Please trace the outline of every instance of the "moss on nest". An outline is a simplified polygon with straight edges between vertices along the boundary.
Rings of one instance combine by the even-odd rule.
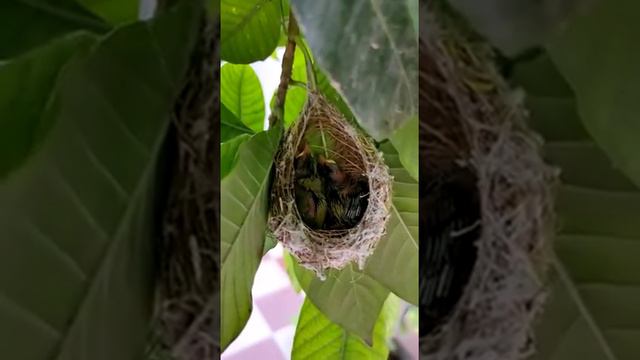
[[[275,160],[275,176],[272,187],[271,204],[269,226],[274,235],[301,265],[315,272],[320,278],[324,279],[325,270],[331,268],[340,269],[354,260],[361,269],[384,233],[389,214],[392,179],[382,157],[369,138],[359,132],[347,122],[343,115],[320,94],[314,91],[310,91],[304,108],[297,122],[287,131]],[[300,169],[296,170],[296,160],[304,150],[305,144],[311,144],[311,148],[317,148],[320,157],[330,158],[348,177],[365,182],[359,189],[360,195],[365,201],[361,207],[362,213],[357,215],[352,222],[343,222],[342,226],[335,226],[329,214],[323,224],[310,224],[301,207],[300,199],[296,200],[296,184],[300,179]]]

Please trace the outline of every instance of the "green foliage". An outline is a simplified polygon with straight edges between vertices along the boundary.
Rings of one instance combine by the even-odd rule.
[[[379,147],[384,154],[385,162],[389,168],[390,174],[394,177],[392,199],[390,210],[390,218],[387,223],[386,234],[380,241],[376,249],[367,262],[365,272],[398,296],[411,303],[418,305],[418,267],[419,263],[418,246],[419,201],[418,182],[411,177],[409,173],[402,165],[398,154],[390,143],[386,142]]]
[[[251,138],[251,135],[244,133],[246,134],[241,134],[221,144],[220,155],[220,178],[224,179],[234,167],[237,161],[238,155],[238,151],[241,145]]]
[[[372,334],[376,321],[385,301],[389,295],[389,290],[382,285],[378,281],[367,274],[358,270],[356,265],[352,264],[341,270],[332,270],[327,272],[327,279],[323,281],[318,278],[311,272],[296,264],[295,269],[296,278],[310,301],[331,321],[364,340],[369,345],[372,340]]]
[[[389,351],[386,342],[390,333],[391,325],[397,314],[398,306],[397,298],[390,296],[386,301],[383,309],[377,319],[373,337],[373,347],[368,346],[360,339],[332,322],[306,298],[301,310],[297,326],[292,352],[292,360],[334,359],[339,360],[353,359],[370,360],[382,360],[387,359]]]
[[[467,18],[475,30],[482,34],[505,53],[511,56],[517,55],[530,48],[545,43],[548,39],[567,17],[577,9],[593,1],[589,0],[540,0],[536,1],[524,0],[490,0],[480,3],[473,0],[448,0],[451,4]]]
[[[291,282],[292,286],[298,294],[302,289],[296,277],[295,270],[295,260],[292,256],[288,251],[284,250],[283,259],[285,264],[285,268]]]
[[[418,150],[419,144],[419,139],[418,116],[414,116],[406,122],[391,135],[389,139],[399,154],[400,161],[404,168],[407,170],[414,180],[418,181],[419,159],[419,154]]]
[[[240,135],[247,134],[252,134],[255,132],[253,130],[248,128],[245,124],[241,122],[239,118],[226,107],[224,103],[220,103],[220,117],[221,121],[220,126],[220,139],[221,143],[226,142]]]
[[[140,4],[140,1],[123,0],[76,0],[88,9],[110,23],[116,25],[120,23],[132,22],[138,19],[138,12]]]
[[[86,53],[88,49],[94,42],[95,38],[85,33],[76,33],[54,40],[48,45],[35,50],[0,66],[0,129],[0,179],[6,177],[10,171],[20,166],[37,145],[38,141],[45,137],[46,131],[51,125],[45,123],[45,119],[42,115],[50,99],[50,93],[53,88],[62,67],[76,54]]]
[[[276,49],[281,33],[281,1],[271,0],[221,0],[221,54],[222,60],[238,64],[248,64],[255,61],[266,59]]]
[[[259,79],[252,68],[248,65],[225,64],[221,69],[221,78],[220,82],[221,90],[221,103],[238,119],[247,127],[251,129],[255,132],[261,132],[264,128],[264,124],[265,110],[263,93]],[[225,119],[226,124],[230,126],[230,122]]]
[[[99,18],[79,5],[74,0],[59,0],[52,4],[50,0],[5,0],[0,3],[0,59],[4,59],[14,57],[30,49],[41,45],[54,38],[79,30],[85,30],[99,33],[103,33],[110,29],[109,25]]]
[[[313,51],[318,63],[326,72],[331,81],[332,86],[342,94],[364,129],[377,139],[386,138],[406,121],[417,114],[418,83],[418,65],[417,34],[409,11],[414,8],[408,1],[399,2],[395,1],[371,2],[365,0],[326,2],[311,0],[292,0],[292,4],[306,39]]]
[[[633,359],[638,353],[637,331],[640,327],[640,318],[637,313],[638,289],[640,269],[636,260],[640,252],[640,228],[636,219],[640,211],[640,189],[609,159],[615,159],[615,153],[608,152],[597,139],[597,133],[585,129],[591,120],[585,118],[579,108],[582,102],[562,78],[563,67],[556,68],[547,56],[543,56],[537,60],[516,66],[515,80],[528,91],[528,106],[531,110],[531,123],[546,138],[545,153],[548,160],[562,169],[561,178],[563,183],[558,192],[557,207],[559,227],[554,246],[556,254],[550,278],[551,295],[537,330],[537,345],[539,352],[532,358],[536,360],[573,358],[588,359]],[[608,96],[592,100],[603,104],[603,111],[607,109]],[[561,112],[564,117],[555,121],[550,115]],[[617,120],[612,113],[608,118],[610,123],[615,124]],[[578,57],[582,54],[577,50],[574,56]]]
[[[37,69],[23,78],[25,94],[41,105],[34,110],[49,127],[27,161],[22,161],[9,176],[0,181],[0,335],[0,357],[4,359],[140,359],[148,332],[153,292],[153,244],[157,236],[156,201],[158,167],[165,159],[159,157],[169,123],[168,115],[173,105],[194,42],[196,10],[189,6],[166,14],[150,23],[138,23],[115,30],[89,50],[80,42],[75,55],[66,62],[52,82],[52,70],[36,64],[50,62],[52,68],[61,63],[73,37],[51,43],[51,48],[38,50],[15,62],[11,74],[4,66],[0,78],[4,81],[17,73]],[[32,123],[25,112],[12,113],[13,108],[4,106],[0,110],[0,118],[19,116]],[[161,38],[170,29],[173,37]],[[128,79],[127,86],[122,87],[122,79]]]
[[[600,1],[586,16],[576,17],[563,33],[553,39],[547,47],[552,60],[574,90],[579,114],[585,127],[597,143],[609,156],[614,165],[622,170],[636,185],[640,186],[640,162],[637,157],[640,152],[640,122],[638,118],[640,107],[636,85],[640,80],[640,53],[636,34],[640,33],[640,24],[634,15],[640,10],[638,2],[630,0],[621,0],[614,2]]]
[[[282,126],[277,126],[269,130],[258,133],[241,145],[237,151],[237,163],[221,182],[221,256],[222,264],[221,287],[221,345],[223,350],[238,335],[245,325],[251,312],[251,289],[256,271],[264,250],[271,168],[274,156],[282,131]]]

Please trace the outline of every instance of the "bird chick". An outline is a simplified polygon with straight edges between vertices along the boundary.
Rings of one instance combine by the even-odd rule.
[[[327,223],[331,229],[346,229],[355,226],[361,218],[367,205],[368,195],[366,177],[355,179],[343,171],[334,160],[327,159],[320,155],[318,161],[318,172],[321,177],[325,179],[325,192],[329,211]]]
[[[296,156],[294,160],[294,170],[296,179],[305,178],[317,175],[316,162],[311,152],[311,150],[307,142],[305,142],[300,146],[302,149]]]
[[[303,221],[310,227],[314,229],[320,229],[324,226],[327,210],[327,203],[323,194],[324,188],[323,180],[318,175],[316,162],[309,146],[306,142],[301,145],[302,150],[296,156],[294,160],[295,189],[296,205]]]
[[[296,203],[299,212],[304,222],[313,229],[321,229],[324,225],[327,212],[327,203],[323,191],[324,185],[319,177],[308,177],[308,178],[297,179],[295,186]]]

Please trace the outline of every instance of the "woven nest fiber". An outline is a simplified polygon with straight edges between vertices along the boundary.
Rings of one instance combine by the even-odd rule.
[[[159,248],[160,257],[152,338],[148,348],[148,358],[156,360],[191,360],[212,359],[220,357],[219,332],[219,268],[219,186],[215,181],[217,168],[214,164],[214,157],[217,150],[214,118],[219,112],[218,92],[212,91],[219,80],[219,67],[216,62],[218,49],[219,26],[210,19],[203,17],[198,38],[184,82],[183,88],[176,101],[172,117],[172,125],[176,143],[170,193],[164,216],[162,244]]]
[[[553,225],[552,189],[558,174],[541,159],[542,139],[526,127],[527,111],[523,107],[523,94],[510,88],[495,69],[493,50],[479,39],[461,29],[453,18],[433,1],[421,8],[420,88],[421,132],[428,134],[420,140],[421,161],[428,170],[425,181],[434,181],[457,169],[466,168],[473,174],[479,201],[481,230],[475,243],[476,259],[471,273],[459,299],[449,317],[421,341],[421,353],[430,359],[465,360],[475,359],[502,360],[525,359],[536,349],[532,327],[542,308],[546,295],[544,283],[549,253],[549,241]]]
[[[384,234],[389,213],[391,177],[381,155],[370,140],[349,124],[340,112],[319,93],[310,91],[304,108],[299,118],[286,133],[275,159],[275,175],[272,188],[269,227],[273,234],[298,261],[303,266],[315,272],[320,279],[325,279],[325,271],[330,268],[341,269],[354,260],[362,270],[368,256],[372,253],[379,240]],[[326,143],[326,155],[330,158],[350,177],[364,179],[367,189],[362,195],[366,198],[364,212],[353,227],[340,229],[314,228],[305,222],[296,203],[296,193],[294,188],[296,180],[295,158],[313,134],[320,134]]]

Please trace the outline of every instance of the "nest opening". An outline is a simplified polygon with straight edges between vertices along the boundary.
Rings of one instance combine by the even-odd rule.
[[[274,235],[301,265],[313,271],[323,280],[328,268],[340,269],[355,260],[361,269],[383,234],[389,213],[391,177],[381,155],[368,137],[360,132],[344,118],[342,114],[319,93],[310,91],[304,108],[298,120],[287,131],[276,156],[274,181],[272,187],[269,226]]]

